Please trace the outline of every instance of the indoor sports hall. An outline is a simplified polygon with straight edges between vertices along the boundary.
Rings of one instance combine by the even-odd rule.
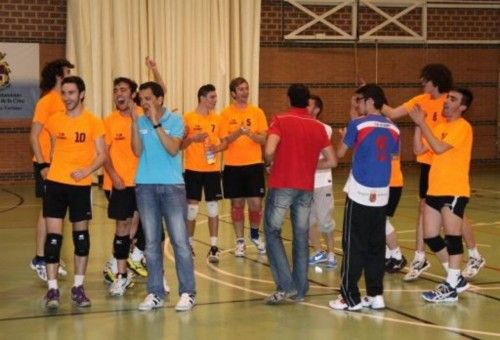
[[[491,339],[500,337],[500,141],[500,1],[490,0],[3,0],[0,4],[0,260],[0,339],[339,339]],[[66,215],[60,256],[68,275],[59,277],[60,304],[58,309],[46,310],[47,284],[29,267],[35,253],[36,224],[43,202],[34,195],[33,156],[30,140],[35,105],[40,96],[39,85],[42,68],[53,59],[65,58],[75,65],[70,74],[80,76],[86,83],[84,106],[103,120],[114,108],[113,79],[126,76],[140,84],[157,78],[145,59],[151,57],[166,86],[164,106],[180,115],[196,108],[198,87],[210,83],[217,89],[216,113],[231,103],[230,80],[242,75],[249,84],[249,101],[262,109],[269,123],[277,113],[288,111],[287,90],[292,83],[302,83],[323,100],[324,108],[320,120],[333,128],[332,145],[336,149],[341,142],[340,131],[352,120],[349,114],[352,94],[365,83],[374,83],[383,88],[390,106],[395,107],[422,93],[423,85],[420,72],[428,64],[444,64],[452,73],[455,86],[471,89],[475,100],[463,117],[471,124],[474,136],[470,164],[470,198],[465,211],[472,228],[477,250],[485,261],[456,302],[430,303],[421,298],[422,293],[433,289],[447,278],[445,270],[427,245],[424,253],[431,266],[413,281],[404,281],[416,250],[415,233],[418,217],[420,165],[416,162],[413,145],[415,125],[408,115],[394,120],[401,135],[401,167],[404,179],[401,200],[392,220],[402,254],[409,262],[399,271],[383,275],[385,309],[333,310],[328,302],[337,298],[342,280],[342,242],[346,182],[351,166],[351,151],[332,169],[334,206],[334,251],[338,266],[331,268],[321,263],[308,266],[309,291],[303,301],[288,299],[277,305],[265,304],[265,299],[276,290],[267,255],[259,253],[249,239],[248,212],[244,213],[245,256],[235,256],[235,237],[229,199],[219,201],[219,262],[211,263],[206,256],[211,246],[208,225],[209,212],[204,201],[200,203],[192,249],[197,302],[191,311],[179,312],[174,309],[179,296],[173,249],[166,234],[163,263],[170,291],[163,307],[148,311],[137,310],[147,291],[147,278],[135,274],[124,296],[110,296],[103,272],[113,251],[115,221],[108,218],[108,202],[102,187],[102,168],[92,174],[91,194],[92,218],[89,223],[90,250],[84,290],[93,303],[85,309],[70,303],[74,272],[71,224]],[[290,215],[286,215],[282,230],[283,245],[291,263],[293,238]],[[359,282],[362,296],[366,289],[363,276]],[[463,268],[467,263],[467,248],[464,244]]]

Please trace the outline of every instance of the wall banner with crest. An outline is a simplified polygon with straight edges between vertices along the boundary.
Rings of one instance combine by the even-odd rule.
[[[0,42],[0,119],[17,119],[32,118],[34,107],[39,97],[39,45],[27,43],[6,43]]]

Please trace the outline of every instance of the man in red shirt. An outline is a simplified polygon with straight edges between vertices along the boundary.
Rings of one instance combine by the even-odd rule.
[[[275,116],[271,122],[265,147],[265,158],[267,165],[272,163],[268,181],[269,191],[266,199],[264,228],[267,242],[266,248],[274,280],[278,290],[265,299],[267,304],[277,304],[290,297],[297,301],[302,301],[308,290],[307,270],[308,266],[308,240],[309,218],[314,188],[314,176],[316,169],[323,169],[335,167],[338,162],[323,125],[308,113],[307,108],[310,95],[308,88],[302,84],[292,84],[288,90],[290,108],[288,112]],[[293,232],[293,269],[291,272],[281,238],[281,231],[286,212],[289,207]],[[318,161],[320,153],[325,157]]]

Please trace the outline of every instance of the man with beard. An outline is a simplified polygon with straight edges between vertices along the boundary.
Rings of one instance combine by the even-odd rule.
[[[69,218],[73,225],[74,258],[75,268],[74,285],[71,290],[72,299],[75,305],[81,307],[90,306],[90,301],[86,295],[83,287],[83,283],[87,265],[90,245],[88,222],[92,217],[91,208],[91,174],[103,165],[106,157],[103,122],[82,106],[85,94],[85,85],[82,79],[78,77],[67,77],[62,82],[62,96],[65,106],[65,111],[53,115],[46,123],[46,129],[51,134],[52,158],[46,181],[46,191],[43,204],[43,215],[46,219],[47,229],[47,235],[45,245],[45,256],[47,265],[48,289],[46,296],[46,308],[55,309],[59,307],[59,293],[57,277],[62,241],[62,228],[67,209],[69,208]]]

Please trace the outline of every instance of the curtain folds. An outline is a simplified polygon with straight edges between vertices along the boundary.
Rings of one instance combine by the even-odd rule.
[[[112,82],[115,77],[124,76],[133,79],[139,84],[152,79],[144,63],[144,58],[149,55],[156,61],[160,72],[167,85],[166,105],[171,109],[176,108],[182,112],[194,109],[197,103],[197,89],[204,84],[211,83],[216,86],[218,94],[218,110],[230,102],[228,85],[231,78],[242,76],[249,80],[252,102],[258,104],[260,25],[261,0],[68,0],[67,34],[66,55],[77,66],[73,73],[83,77],[87,87],[85,103],[88,108],[96,114],[103,117],[113,110]]]

